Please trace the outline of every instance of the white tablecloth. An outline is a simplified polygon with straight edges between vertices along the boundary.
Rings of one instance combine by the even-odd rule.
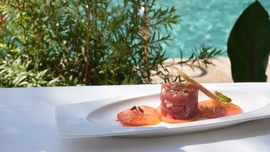
[[[210,151],[226,152],[233,151],[256,152],[270,152],[270,118],[248,122],[238,125],[221,129],[197,133],[171,136],[166,137],[144,138],[103,137],[95,138],[58,138],[57,126],[55,118],[55,108],[59,105],[89,101],[99,99],[115,97],[126,95],[133,95],[136,93],[144,93],[159,89],[161,85],[124,85],[122,86],[100,86],[78,87],[59,87],[37,88],[4,88],[0,89],[0,152],[64,152],[97,151],[103,152],[108,151],[123,152],[121,151],[136,152],[152,151],[181,152],[193,151],[198,152],[205,151],[212,152]],[[251,84],[244,84],[248,86],[259,85],[262,90],[267,90],[269,93],[264,93],[264,95],[270,96],[270,83],[253,83]]]

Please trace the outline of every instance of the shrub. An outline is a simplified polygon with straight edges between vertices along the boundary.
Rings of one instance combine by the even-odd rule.
[[[131,84],[152,83],[152,75],[158,75],[163,78],[168,78],[167,68],[163,63],[166,59],[164,55],[165,51],[162,45],[170,39],[170,31],[173,25],[179,24],[180,17],[175,11],[174,7],[159,6],[155,4],[155,0],[148,0],[144,3],[140,0],[124,0],[122,4],[117,4],[107,0],[72,0],[66,1],[58,0],[54,1],[36,0],[28,1],[14,1],[0,2],[0,10],[6,16],[7,24],[0,34],[0,44],[6,44],[1,48],[1,73],[5,73],[7,69],[14,69],[15,64],[21,65],[20,76],[17,72],[8,74],[0,79],[0,84],[4,87],[21,86],[21,87],[36,86],[51,86],[58,85],[62,86],[79,85],[100,85],[123,84]],[[20,80],[19,83],[10,83],[16,78]],[[33,77],[39,75],[38,81],[32,81]],[[196,57],[192,56],[192,62],[197,61]],[[216,49],[209,52],[215,53]]]

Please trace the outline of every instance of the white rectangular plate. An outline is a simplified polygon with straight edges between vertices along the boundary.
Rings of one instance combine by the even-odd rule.
[[[220,118],[200,120],[192,122],[174,124],[170,124],[162,122],[157,125],[151,126],[127,127],[121,125],[116,119],[117,113],[121,111],[129,108],[135,105],[148,105],[154,107],[158,107],[160,103],[159,96],[159,90],[151,94],[143,95],[142,94],[131,97],[120,97],[111,99],[107,99],[85,102],[74,104],[70,104],[58,106],[55,111],[58,128],[59,136],[72,138],[93,137],[116,136],[145,137],[162,136],[181,134],[194,132],[198,132],[230,126],[248,121],[270,117],[270,102],[269,98],[255,91],[257,87],[244,87],[239,84],[237,85],[226,85],[217,87],[209,85],[211,91],[217,90],[232,98],[233,99],[233,103],[238,105],[243,109],[243,113],[237,115],[224,117]],[[208,98],[203,93],[199,93],[199,102]]]

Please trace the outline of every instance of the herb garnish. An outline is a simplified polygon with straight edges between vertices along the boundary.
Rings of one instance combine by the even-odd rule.
[[[214,94],[219,97],[219,99],[217,103],[217,104],[214,105],[213,109],[213,113],[215,113],[215,110],[216,106],[223,102],[228,103],[232,101],[232,99],[220,92],[216,91],[214,91]]]
[[[134,106],[129,110],[131,111],[136,110],[136,114],[139,112],[143,114],[144,114],[144,110],[138,106]]]
[[[230,102],[233,100],[220,92],[216,91],[214,91],[214,94],[219,97],[219,103],[224,102]]]

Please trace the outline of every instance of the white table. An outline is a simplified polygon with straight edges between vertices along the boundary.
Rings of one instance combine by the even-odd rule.
[[[150,92],[160,88],[160,85],[133,85],[131,86],[125,85],[123,86],[100,86],[78,87],[62,87],[40,88],[4,88],[0,89],[0,152],[69,152],[92,151],[102,151],[100,152],[111,151],[119,152],[126,151],[130,152],[161,151],[171,152],[202,151],[213,151],[226,152],[230,151],[259,152],[266,152],[270,151],[270,118],[248,122],[238,125],[226,128],[211,131],[173,136],[166,137],[146,138],[133,138],[111,137],[87,138],[58,138],[57,126],[55,118],[55,107],[64,104],[76,103],[93,100],[127,95],[132,95],[135,93]],[[262,90],[269,90],[269,93],[263,93],[270,97],[270,83],[253,83],[246,86],[259,85]]]

